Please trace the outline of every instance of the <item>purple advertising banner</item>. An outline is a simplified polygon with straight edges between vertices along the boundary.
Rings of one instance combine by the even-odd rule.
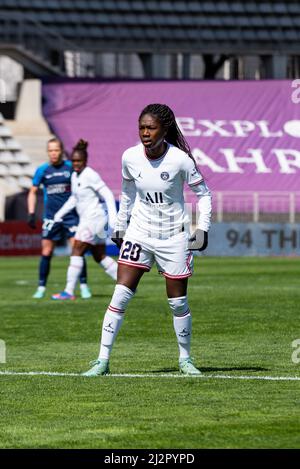
[[[300,192],[300,80],[289,81],[285,80],[264,81],[176,81],[80,82],[44,83],[43,88],[44,105],[43,112],[54,133],[61,137],[69,152],[80,137],[89,140],[90,165],[99,172],[108,186],[118,194],[121,186],[121,156],[125,149],[138,143],[138,117],[142,109],[149,103],[166,103],[173,109],[179,126],[190,145],[198,165],[212,191],[227,191]]]

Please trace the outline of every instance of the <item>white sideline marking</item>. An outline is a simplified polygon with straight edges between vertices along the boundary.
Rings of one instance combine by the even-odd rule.
[[[186,378],[218,379],[229,379],[252,380],[282,381],[300,381],[300,377],[296,376],[250,376],[252,375],[247,376],[239,375],[235,376],[229,375],[208,375],[204,374],[200,375],[189,376],[181,374],[155,374],[146,373],[144,374],[132,374],[128,373],[120,374],[112,374],[114,373],[104,376],[104,378],[114,377],[127,378]],[[58,372],[36,371],[23,372],[7,371],[0,371],[0,375],[9,376],[48,376],[77,377],[81,376],[82,377],[81,373],[68,373]]]

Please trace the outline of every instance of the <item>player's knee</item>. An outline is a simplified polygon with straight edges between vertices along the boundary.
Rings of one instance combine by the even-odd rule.
[[[100,250],[94,250],[96,251],[92,251],[93,259],[94,259],[96,263],[100,263],[106,256],[105,252],[103,252]]]
[[[73,244],[72,251],[72,256],[83,256],[87,248],[86,244],[83,243],[79,241],[75,240],[75,243]]]
[[[188,303],[187,296],[181,296],[183,297],[172,298],[168,298],[169,305],[172,312],[174,316],[179,317],[185,316],[186,315],[190,313]]]
[[[120,313],[124,312],[129,302],[135,293],[130,289],[124,285],[118,284],[115,287],[115,289],[110,303],[109,308],[112,312]]]
[[[41,253],[42,257],[46,257],[50,258],[53,256],[53,252],[54,250],[53,249],[44,248]]]

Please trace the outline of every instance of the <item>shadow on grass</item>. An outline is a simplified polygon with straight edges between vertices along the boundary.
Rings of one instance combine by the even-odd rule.
[[[200,367],[199,369],[204,372],[224,371],[258,371],[269,371],[269,369],[261,367],[250,367],[243,366],[239,367]]]
[[[112,294],[106,294],[92,293],[92,297],[90,299],[86,299],[83,301],[87,301],[94,298],[99,298],[103,299],[103,298],[107,299],[108,303],[111,300]],[[80,294],[78,294],[78,299],[81,299]]]
[[[245,367],[240,366],[242,367],[198,367],[199,370],[203,372],[215,372],[236,371],[251,371],[255,372],[262,371],[269,371],[269,369],[261,367],[249,367],[243,366]],[[152,371],[151,373],[169,373],[178,372],[178,368],[173,367],[175,368],[164,368]]]

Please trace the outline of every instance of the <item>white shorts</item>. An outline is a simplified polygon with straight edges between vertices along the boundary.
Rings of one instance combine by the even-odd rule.
[[[183,232],[164,240],[154,238],[135,236],[125,234],[124,240],[120,252],[118,263],[137,267],[149,272],[155,261],[159,272],[168,278],[174,279],[178,279],[190,277],[193,272],[193,253],[188,248],[188,233]]]
[[[95,218],[95,219],[79,221],[79,224],[75,235],[75,239],[83,242],[92,245],[104,244],[107,236],[107,218],[103,216],[103,219]]]

